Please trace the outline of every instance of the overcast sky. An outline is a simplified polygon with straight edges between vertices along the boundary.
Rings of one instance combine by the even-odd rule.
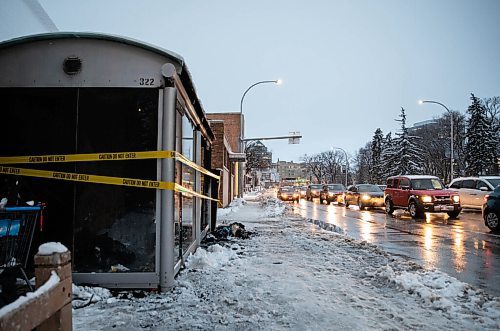
[[[219,1],[197,0],[176,1],[88,0],[38,0],[60,31],[84,31],[112,33],[144,41],[175,52],[183,56],[192,74],[198,93],[206,112],[238,112],[243,92],[253,83],[263,80],[283,79],[283,85],[265,84],[256,86],[246,95],[243,106],[246,122],[246,137],[285,135],[290,131],[300,131],[303,136],[300,145],[288,145],[287,141],[264,142],[273,152],[273,159],[299,161],[300,156],[328,150],[333,146],[344,148],[351,155],[371,139],[376,128],[380,127],[385,133],[398,130],[397,118],[401,107],[406,108],[408,125],[442,115],[444,109],[436,105],[418,105],[417,100],[422,98],[440,101],[449,107],[464,112],[469,104],[470,92],[482,98],[500,95],[500,0],[441,0],[405,1],[388,0],[302,1],[285,0]],[[12,11],[12,0],[1,0],[0,9],[2,39],[41,32],[26,25],[22,11]]]

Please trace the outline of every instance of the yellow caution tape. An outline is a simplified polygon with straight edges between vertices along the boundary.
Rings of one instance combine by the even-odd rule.
[[[10,167],[0,166],[0,174],[25,176],[61,180],[81,182],[92,183],[105,184],[123,186],[145,188],[171,190],[213,201],[219,201],[215,199],[186,188],[176,183],[151,180],[149,180],[104,176],[73,173],[54,171],[40,170]]]
[[[112,161],[135,160],[146,159],[169,158],[174,158],[178,161],[204,174],[219,180],[220,176],[216,175],[188,159],[183,155],[175,151],[143,151],[141,152],[128,152],[106,153],[73,154],[55,155],[25,156],[0,157],[0,164],[20,164],[29,163],[33,164],[46,163],[83,162],[90,161]]]

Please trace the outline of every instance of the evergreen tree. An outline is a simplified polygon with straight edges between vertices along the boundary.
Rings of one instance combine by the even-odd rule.
[[[465,152],[466,172],[469,175],[479,175],[490,174],[494,172],[494,168],[496,156],[496,132],[493,132],[492,124],[487,121],[486,109],[478,98],[471,93],[471,99],[472,103],[468,108],[467,112],[469,116],[467,123],[466,140]]]
[[[397,175],[396,162],[397,155],[396,154],[394,142],[392,138],[392,134],[390,131],[385,137],[382,143],[381,156],[381,175],[384,179],[393,175]]]
[[[358,152],[356,153],[355,158],[355,165],[356,163],[355,172],[355,179],[357,183],[368,183],[372,182],[371,179],[372,160],[371,149],[371,142],[368,142],[364,148],[360,148]]]
[[[383,183],[385,179],[383,175],[382,160],[382,150],[384,138],[381,128],[377,128],[375,132],[372,140],[371,149],[372,167],[371,169],[370,180],[372,183],[379,184]]]
[[[421,174],[423,170],[423,152],[416,142],[417,137],[411,136],[409,134],[406,125],[406,117],[405,110],[402,106],[401,110],[400,119],[396,119],[396,121],[401,123],[401,128],[400,132],[396,133],[397,137],[395,140],[396,153],[397,157],[395,166],[398,174]]]

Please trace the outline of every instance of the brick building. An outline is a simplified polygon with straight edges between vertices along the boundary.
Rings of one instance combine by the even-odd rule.
[[[222,207],[226,207],[238,194],[239,184],[239,166],[240,162],[244,162],[244,155],[239,153],[240,147],[240,135],[242,116],[238,113],[211,113],[206,115],[215,137],[212,147],[212,163],[211,167],[214,171],[218,171],[221,177],[219,185],[219,199],[222,203]]]

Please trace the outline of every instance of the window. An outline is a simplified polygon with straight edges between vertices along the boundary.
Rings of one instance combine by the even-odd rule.
[[[489,187],[484,181],[478,180],[476,185],[476,189],[478,189],[478,190],[482,188],[480,187],[486,187],[488,190],[489,192],[491,189]]]
[[[408,179],[406,178],[402,178],[401,180],[400,178],[399,188],[408,187],[410,186],[410,183]]]
[[[454,182],[453,183],[450,187],[450,188],[459,189],[462,187],[462,181],[460,180],[458,180]]]
[[[462,188],[470,189],[474,189],[475,187],[475,181],[473,180],[464,180],[462,183]]]

